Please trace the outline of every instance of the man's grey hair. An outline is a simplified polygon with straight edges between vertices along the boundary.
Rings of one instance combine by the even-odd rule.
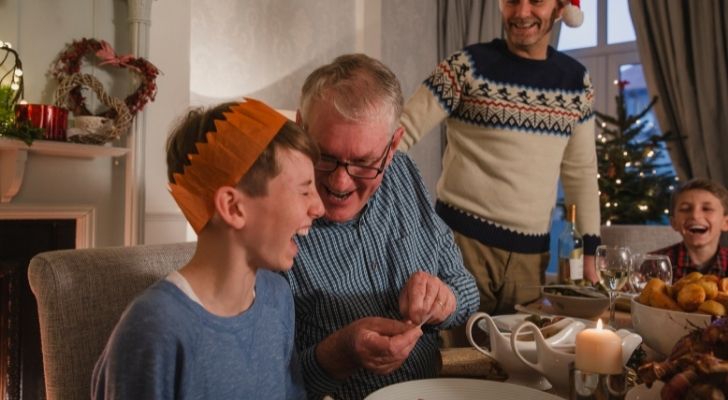
[[[387,118],[393,131],[398,125],[404,102],[401,87],[399,81],[393,72],[381,62],[364,54],[348,54],[337,57],[332,63],[319,67],[308,76],[303,85],[299,109],[304,126],[307,122],[307,118],[312,104],[318,101],[328,101],[344,117],[353,121],[368,121],[378,118]]]

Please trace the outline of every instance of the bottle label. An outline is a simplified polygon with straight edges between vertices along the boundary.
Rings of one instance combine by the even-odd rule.
[[[583,257],[580,253],[580,255],[574,258],[569,258],[569,276],[572,281],[579,280],[583,280]]]

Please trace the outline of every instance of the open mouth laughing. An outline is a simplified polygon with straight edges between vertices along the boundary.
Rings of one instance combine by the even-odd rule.
[[[343,192],[341,192],[335,191],[327,187],[324,187],[325,191],[326,191],[327,197],[336,201],[342,202],[346,200],[352,195],[353,191]]]

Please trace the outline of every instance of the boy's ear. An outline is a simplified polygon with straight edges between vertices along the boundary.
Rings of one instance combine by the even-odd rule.
[[[298,126],[302,129],[303,129],[303,125],[300,109],[297,109],[296,114],[296,119],[295,121]]]
[[[245,225],[246,217],[242,193],[238,190],[230,186],[224,186],[217,189],[214,196],[214,202],[215,210],[220,217],[226,224],[235,229],[240,229]]]
[[[728,232],[728,215],[724,214],[723,217],[723,221],[721,227],[721,231],[726,232]]]

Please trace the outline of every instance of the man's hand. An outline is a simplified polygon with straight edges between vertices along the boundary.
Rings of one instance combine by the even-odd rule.
[[[356,321],[335,332],[316,346],[316,357],[319,364],[329,375],[338,380],[344,380],[361,367],[378,374],[388,374],[399,368],[407,358],[421,336],[423,332],[418,326],[395,320],[377,317],[368,317]]]
[[[585,279],[593,284],[595,284],[599,281],[599,277],[596,270],[595,261],[595,256],[591,255],[590,257],[585,255],[583,261],[583,267],[584,279]]]
[[[431,324],[438,324],[444,321],[455,311],[456,305],[456,300],[455,296],[449,287],[437,277],[425,272],[419,271],[411,275],[408,281],[399,296],[399,304],[400,312],[404,318],[416,324],[428,323]]]

